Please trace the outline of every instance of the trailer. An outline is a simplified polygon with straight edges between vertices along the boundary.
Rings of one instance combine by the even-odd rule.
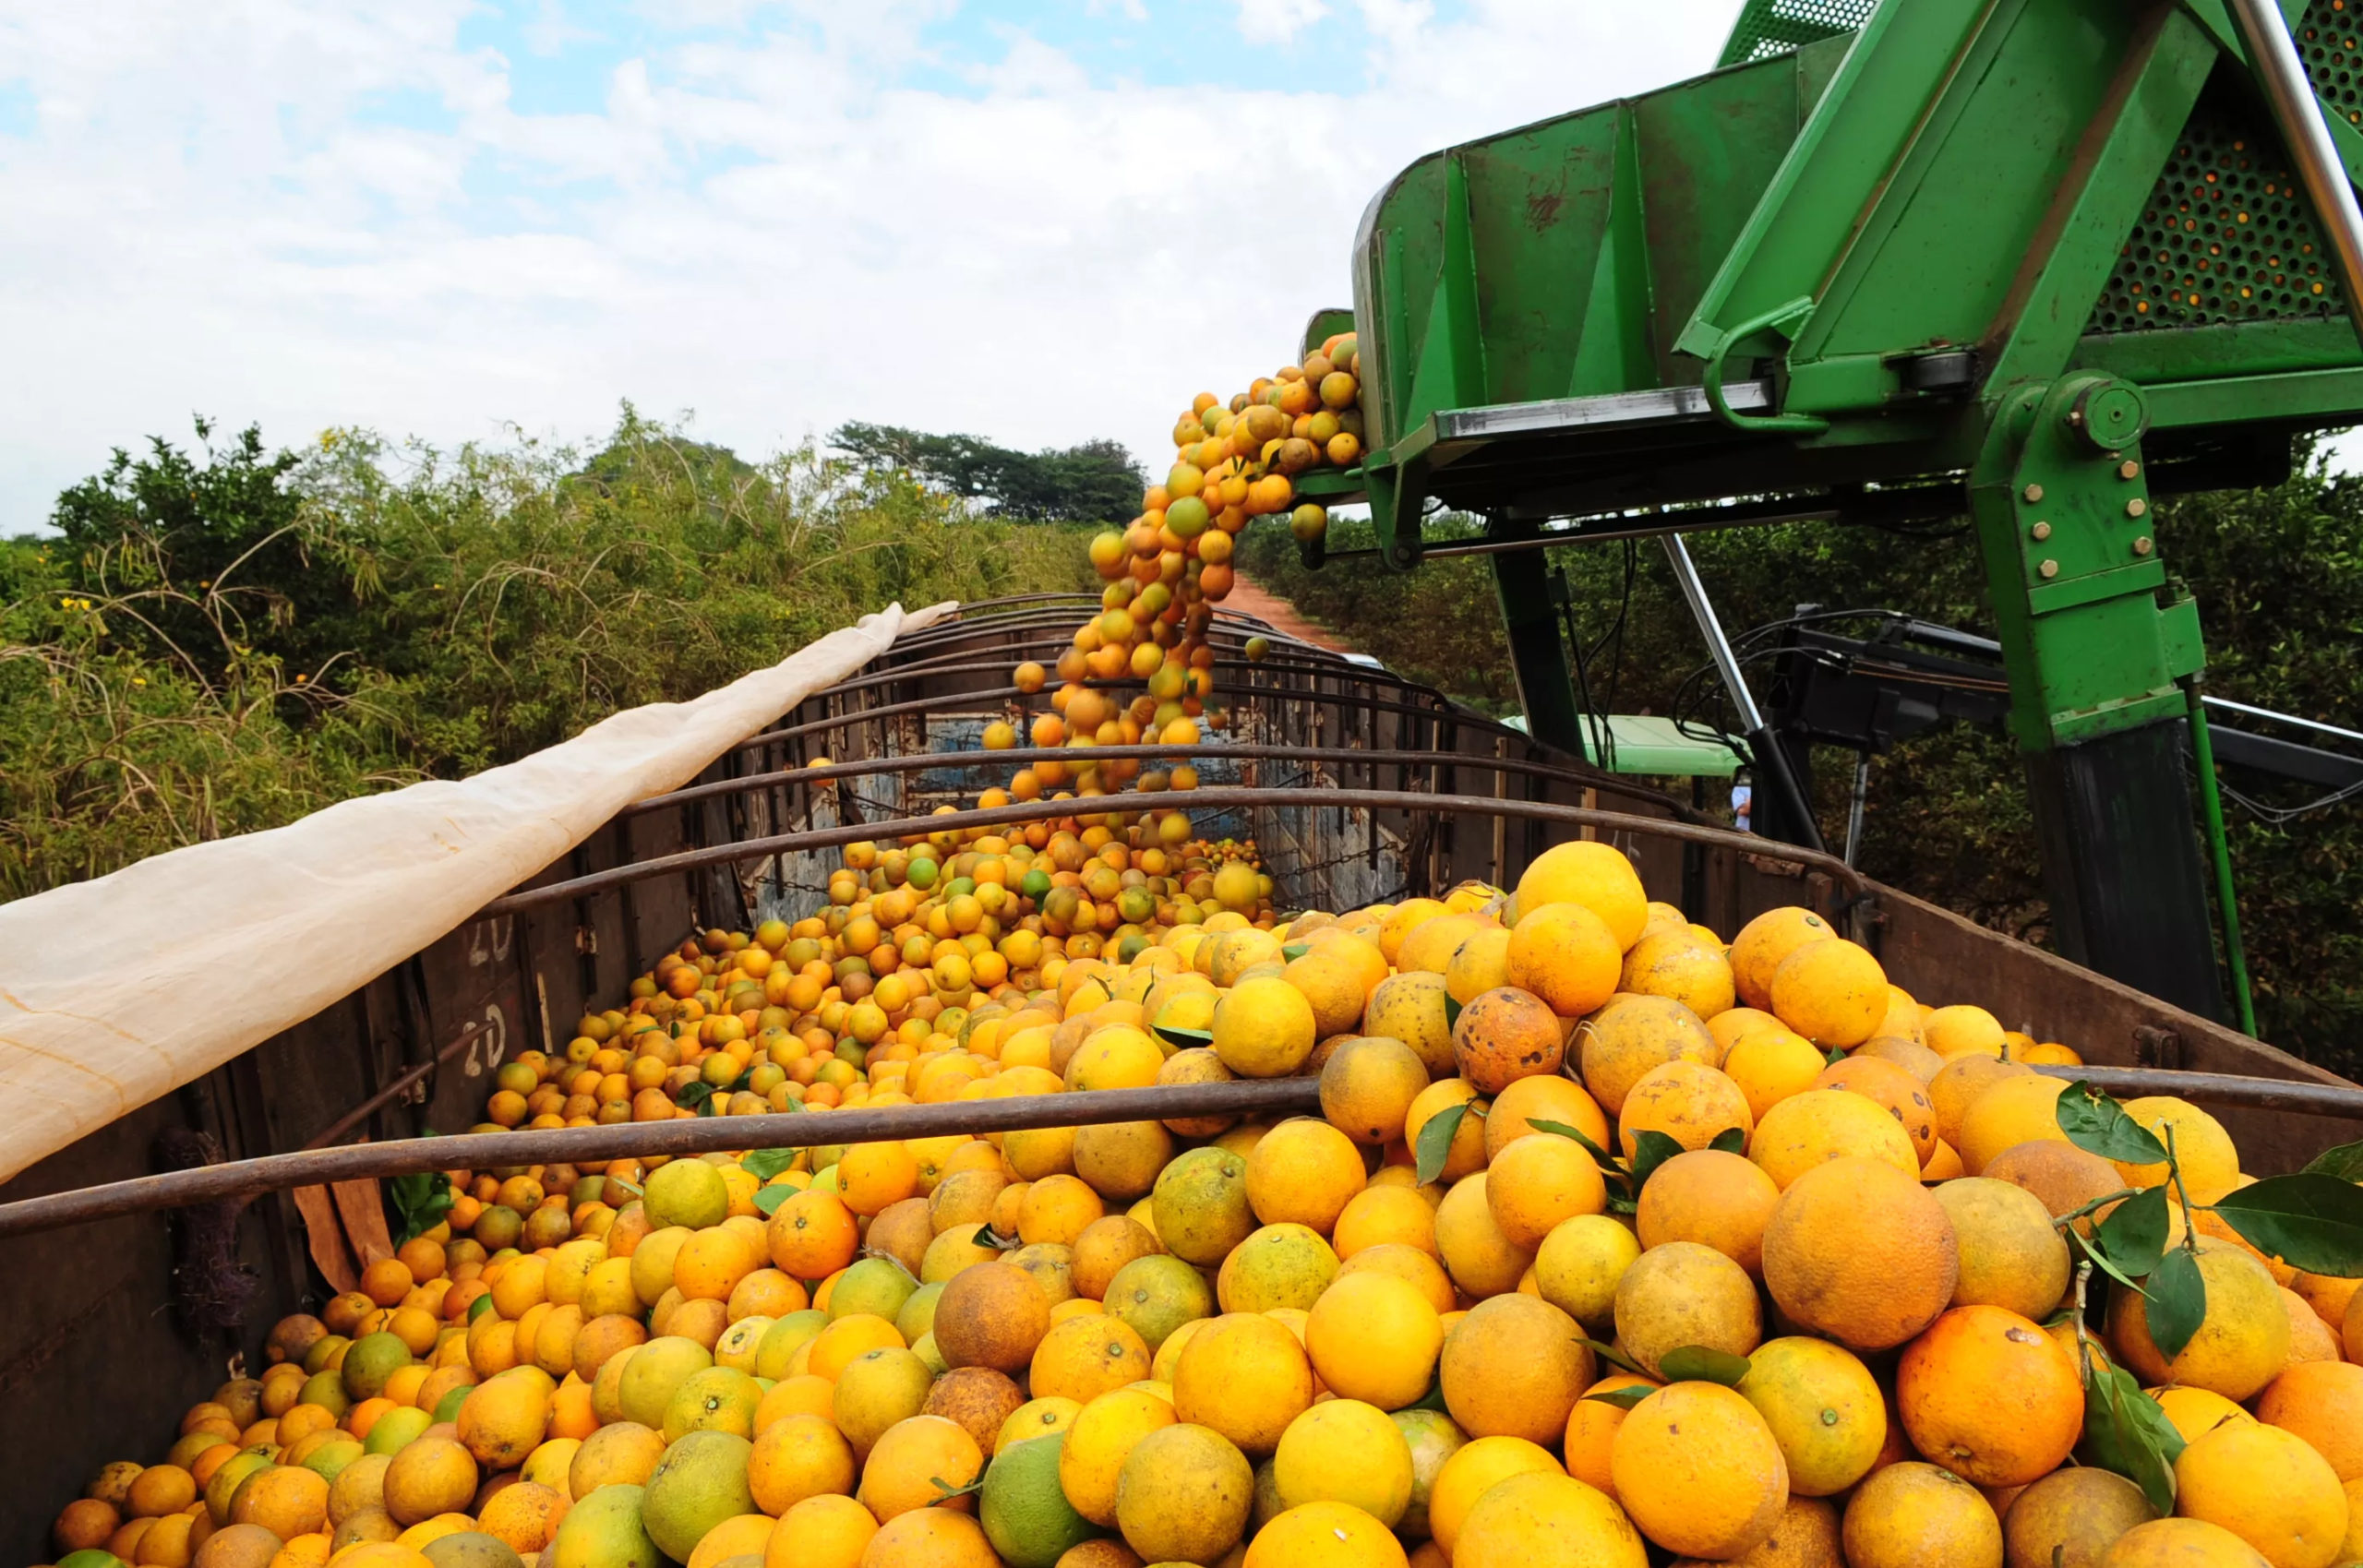
[[[2344,0],[1750,0],[1718,71],[1701,78],[1442,151],[1409,168],[1373,202],[1352,251],[1353,311],[1315,317],[1307,345],[1361,323],[1367,453],[1351,471],[1309,476],[1301,494],[1369,503],[1387,564],[1416,569],[1432,502],[1483,516],[1525,712],[1522,730],[1232,613],[1205,626],[1229,724],[1193,741],[1099,748],[1105,761],[1191,761],[1199,832],[1252,843],[1282,905],[1338,910],[1441,893],[1470,879],[1507,886],[1550,845],[1583,838],[1624,853],[1649,894],[1726,933],[1765,910],[1803,905],[1861,944],[1915,997],[1981,999],[2087,1064],[2047,1071],[2207,1105],[2264,1176],[2363,1136],[2363,1091],[2229,1027],[2207,912],[2206,856],[2178,757],[2205,753],[2199,603],[2170,578],[2144,520],[2154,494],[2267,482],[2285,470],[2289,435],[2363,417],[2363,224],[2349,181],[2363,166]],[[665,784],[617,800],[349,987],[155,1091],[44,1111],[79,1128],[0,1185],[0,1406],[16,1499],[74,1496],[124,1431],[163,1439],[182,1409],[258,1358],[262,1324],[311,1305],[367,1251],[379,1179],[438,1169],[992,1131],[1230,1110],[1278,1117],[1317,1107],[1307,1077],[845,1111],[821,1120],[782,1115],[468,1134],[505,1059],[562,1046],[570,1020],[624,988],[687,936],[810,911],[827,898],[832,851],[851,844],[1066,817],[1065,801],[970,802],[1038,750],[981,748],[988,724],[1025,725],[1049,700],[1008,672],[1062,647],[1093,599],[1043,594],[913,617],[854,668],[749,719]],[[1877,521],[1968,514],[1977,528],[2065,955],[2015,941],[1864,876],[1822,847],[1680,544],[1685,531],[1783,521]],[[1593,766],[1545,578],[1517,559],[1543,547],[1661,536],[1770,785],[1769,833],[1739,834],[1674,794]],[[8,1509],[0,1549],[42,1560],[45,1503]]]
[[[479,1119],[493,1071],[517,1049],[562,1043],[569,1021],[623,987],[687,934],[810,909],[824,894],[828,849],[926,821],[1017,820],[1062,809],[1045,801],[934,819],[1030,754],[975,748],[983,725],[1040,708],[1007,683],[1012,664],[1060,642],[1091,600],[1037,597],[966,605],[744,737],[686,786],[631,803],[556,863],[334,1005],[37,1163],[0,1187],[0,1424],[18,1435],[4,1551],[42,1561],[49,1499],[75,1496],[125,1433],[158,1440],[234,1368],[258,1366],[258,1335],[278,1316],[319,1306],[342,1233],[337,1205],[372,1203],[381,1176],[474,1162],[465,1146],[491,1143],[505,1165],[542,1158],[521,1141],[599,1137],[655,1153],[647,1129],[629,1126],[453,1138]],[[1339,907],[1444,891],[1469,877],[1506,882],[1548,844],[1577,836],[1609,841],[1631,856],[1650,892],[1727,931],[1767,907],[1806,904],[1857,937],[1914,994],[2008,999],[2008,1019],[2076,1046],[2101,1082],[2189,1095],[2210,1105],[2263,1175],[2297,1168],[2322,1148],[2363,1136],[2363,1091],[2227,1028],[1860,876],[1832,856],[1728,832],[1678,796],[1600,770],[1419,686],[1225,613],[1214,624],[1217,663],[1235,722],[1197,748],[1203,818],[1258,843],[1289,907]],[[998,1124],[971,1104],[835,1114],[836,1137],[853,1114],[914,1136],[939,1121],[966,1130],[1143,1115],[1129,1095],[997,1102]],[[1132,1093],[1206,1095],[1276,1116],[1314,1109],[1309,1078]],[[709,1147],[797,1140],[801,1129],[734,1127],[730,1119],[664,1124]],[[1260,662],[1242,655],[1251,635],[1273,644]],[[224,1292],[224,1263],[246,1282]]]

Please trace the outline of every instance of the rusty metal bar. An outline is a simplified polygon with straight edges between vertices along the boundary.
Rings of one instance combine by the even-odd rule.
[[[486,918],[678,871],[881,838],[918,837],[971,828],[990,828],[1064,817],[1155,809],[1170,803],[1164,796],[1132,792],[1111,796],[1014,803],[1003,807],[810,831],[695,850],[514,892],[486,905],[474,917]],[[1875,897],[1877,884],[1836,856],[1743,833],[1660,819],[1521,799],[1457,796],[1409,796],[1421,810],[1495,816],[1644,833],[1728,848],[1742,854],[1795,864],[1827,874],[1859,900]],[[1176,793],[1170,798],[1201,808],[1288,806],[1406,810],[1406,796],[1385,790],[1224,788]]]
[[[1180,1118],[1318,1113],[1318,1080],[1285,1078],[786,1114],[689,1119],[585,1128],[527,1130],[362,1143],[266,1156],[150,1176],[0,1204],[0,1239],[142,1212],[257,1195],[277,1190],[439,1170],[558,1163],[594,1165],[627,1158],[692,1156],[714,1152],[847,1143]]]
[[[479,1023],[469,1026],[429,1060],[414,1065],[302,1145],[305,1150],[315,1150],[333,1144],[376,1112],[397,1098],[405,1091],[450,1061],[485,1032],[487,1026]]]
[[[2043,1075],[2072,1081],[2084,1081],[2111,1095],[2169,1095],[2198,1102],[2363,1120],[2363,1087],[2295,1080],[2290,1081],[2177,1071],[2043,1064],[2033,1069]]]

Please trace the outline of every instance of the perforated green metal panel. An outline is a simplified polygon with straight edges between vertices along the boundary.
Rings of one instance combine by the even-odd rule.
[[[2088,330],[2107,333],[2255,320],[2327,317],[2345,309],[2333,260],[2275,132],[2244,103],[2212,88],[2194,112],[2102,294]],[[2323,0],[2323,4],[2346,6],[2353,0]]]
[[[1862,28],[1876,7],[1877,0],[1750,0],[1724,45],[1719,66],[1727,66],[1767,58],[1820,40]]]
[[[2312,0],[2296,30],[2299,52],[2319,97],[2329,108],[2353,125],[2363,128],[2363,0]]]

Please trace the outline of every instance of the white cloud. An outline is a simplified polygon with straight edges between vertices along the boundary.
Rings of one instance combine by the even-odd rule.
[[[734,42],[690,44],[645,35],[611,66],[596,110],[521,113],[510,59],[461,41],[471,0],[246,0],[202,8],[154,0],[69,8],[0,2],[0,83],[33,96],[32,134],[0,138],[0,332],[10,371],[0,382],[0,533],[38,525],[56,491],[151,433],[183,437],[194,410],[292,445],[335,423],[445,441],[497,437],[511,424],[578,437],[605,430],[623,397],[652,410],[694,409],[706,437],[754,450],[862,419],[973,432],[1029,448],[1112,434],[1159,463],[1173,414],[1198,389],[1228,392],[1282,360],[1309,311],[1349,300],[1348,251],[1363,204],[1398,167],[1433,147],[1657,85],[1708,66],[1738,0],[1666,0],[1646,8],[1537,0],[1474,0],[1460,20],[1403,0],[1335,6],[1327,29],[1361,21],[1362,44],[1315,92],[1191,85],[1096,79],[1042,36],[1009,33],[987,60],[935,58],[927,29],[953,2],[699,1],[745,26]],[[527,49],[580,19],[545,5]],[[430,108],[394,126],[370,109],[395,97]],[[1310,15],[1300,0],[1263,0],[1263,18]]]
[[[1287,45],[1299,32],[1329,15],[1325,0],[1237,0],[1238,30],[1249,43]]]

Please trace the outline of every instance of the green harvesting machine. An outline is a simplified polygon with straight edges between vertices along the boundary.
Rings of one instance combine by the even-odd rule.
[[[1408,167],[1368,206],[1351,257],[1367,449],[1361,467],[1308,493],[1367,500],[1384,561],[1409,569],[1423,558],[1422,515],[1445,508],[1483,518],[1483,538],[1448,546],[1492,556],[1523,700],[1537,736],[1581,753],[1580,723],[1549,581],[1523,553],[1560,543],[1661,535],[1746,727],[1764,734],[1679,540],[1683,531],[1800,519],[1889,525],[1967,515],[1983,558],[2063,952],[2099,971],[2211,1016],[2225,1011],[2186,763],[2203,661],[2199,605],[2170,576],[2149,520],[2157,495],[2273,483],[2287,473],[2293,433],[2363,420],[2363,227],[2350,180],[2363,176],[2363,0],[1749,0],[1714,73],[1443,150]],[[1759,812],[1814,836],[1777,745],[1757,744]]]

